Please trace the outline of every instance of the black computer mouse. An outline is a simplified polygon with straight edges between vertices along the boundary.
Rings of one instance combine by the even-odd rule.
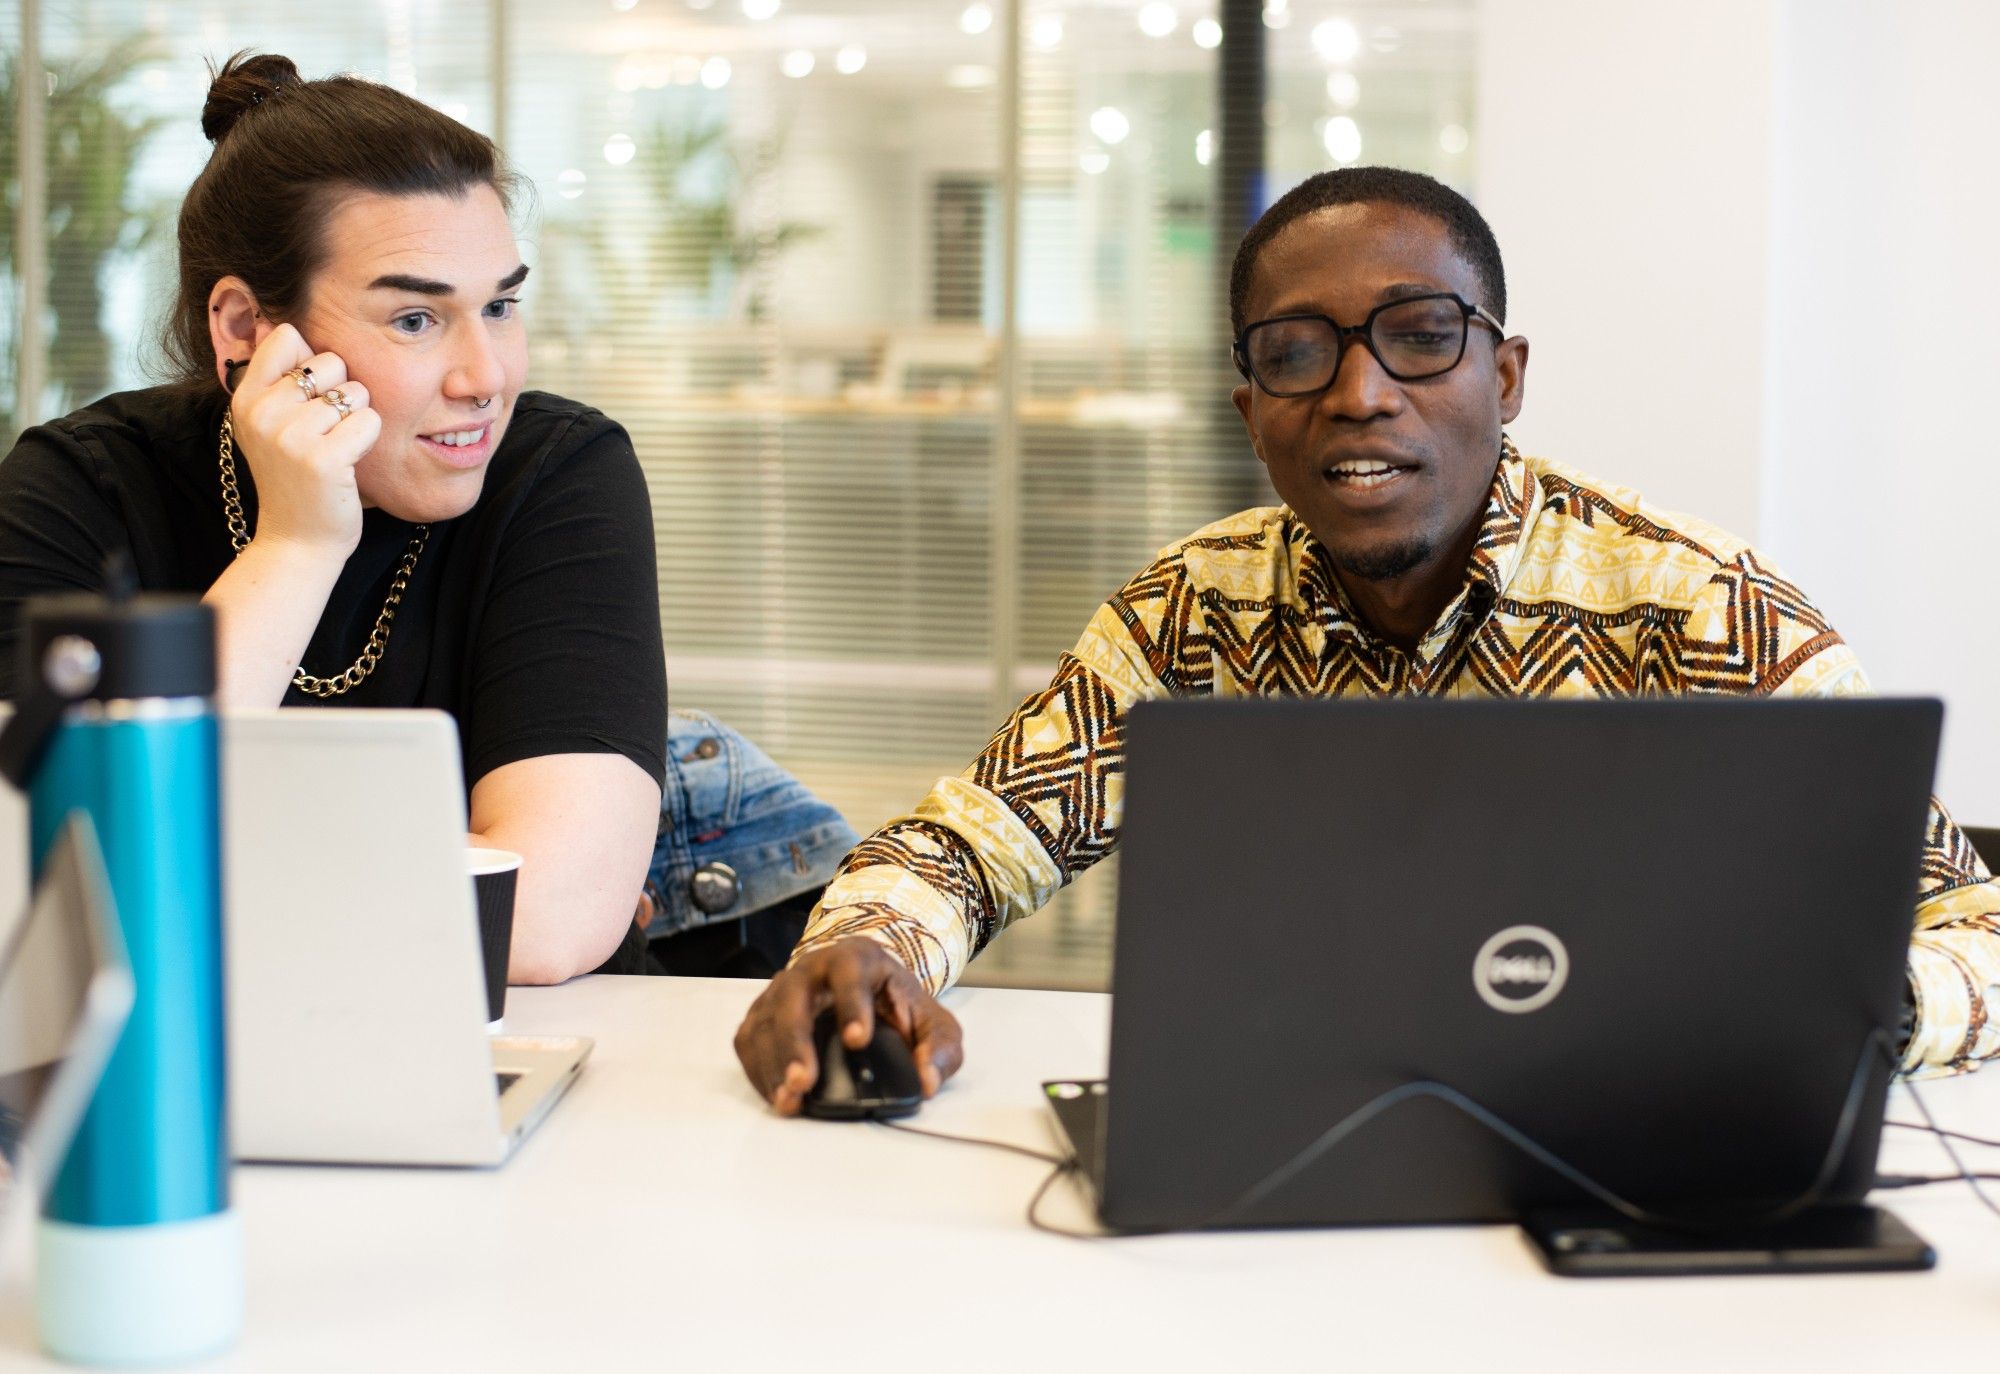
[[[830,1009],[821,1013],[814,1025],[814,1042],[819,1064],[819,1079],[803,1098],[802,1111],[808,1117],[837,1120],[889,1119],[907,1116],[919,1110],[923,1091],[911,1050],[894,1027],[877,1016],[871,1042],[861,1050],[849,1050],[839,1035],[835,1013]]]

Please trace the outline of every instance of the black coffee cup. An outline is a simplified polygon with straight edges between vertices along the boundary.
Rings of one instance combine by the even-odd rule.
[[[504,1014],[518,873],[523,859],[517,853],[498,849],[468,848],[466,854],[475,894],[481,940],[490,1030],[496,1027]]]

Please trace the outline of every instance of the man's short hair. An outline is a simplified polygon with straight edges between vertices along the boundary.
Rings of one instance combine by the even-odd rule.
[[[1504,324],[1506,313],[1506,286],[1499,245],[1486,221],[1464,196],[1426,174],[1392,167],[1366,166],[1330,170],[1315,174],[1285,193],[1261,216],[1244,237],[1233,261],[1229,284],[1231,331],[1239,336],[1246,325],[1246,302],[1257,260],[1265,245],[1293,222],[1319,210],[1347,204],[1386,203],[1402,206],[1429,215],[1444,225],[1456,249],[1479,277],[1482,299],[1476,302]]]

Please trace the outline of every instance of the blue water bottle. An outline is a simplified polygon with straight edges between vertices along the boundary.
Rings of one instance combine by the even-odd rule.
[[[131,1365],[188,1361],[227,1349],[241,1328],[244,1281],[239,1223],[231,1206],[226,1104],[214,616],[194,597],[78,594],[38,598],[25,604],[18,709],[0,752],[0,763],[29,793],[31,851],[37,873],[66,816],[81,808],[94,821],[136,982],[132,1012],[50,1191],[39,1228],[37,1294],[42,1341],[49,1353],[77,1363]]]

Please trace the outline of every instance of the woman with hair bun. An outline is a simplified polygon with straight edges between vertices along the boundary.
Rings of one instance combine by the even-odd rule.
[[[524,388],[527,354],[517,297],[527,275],[507,212],[514,185],[490,140],[398,91],[352,76],[306,81],[285,57],[237,54],[215,74],[201,118],[214,149],[179,213],[179,291],[164,334],[174,382],[109,398],[26,433],[0,468],[0,699],[13,696],[19,603],[35,594],[102,587],[107,556],[127,550],[144,589],[199,592],[219,613],[219,699],[224,706],[322,705],[444,708],[459,724],[475,842],[523,853],[510,979],[554,983],[645,947],[633,924],[660,813],[667,717],[650,500],[627,433],[591,407]]]

